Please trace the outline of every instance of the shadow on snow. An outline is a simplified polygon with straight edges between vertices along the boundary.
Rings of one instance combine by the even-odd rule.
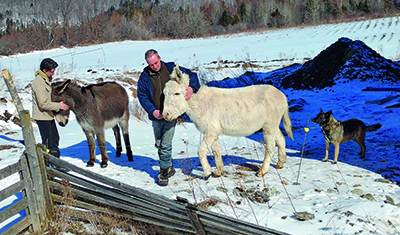
[[[121,157],[116,157],[116,149],[108,142],[106,142],[106,147],[110,162],[117,165],[125,167],[131,167],[136,170],[145,172],[156,181],[159,170],[158,169],[158,159],[154,159],[146,156],[133,155],[134,161],[129,163],[126,153],[122,152]],[[202,172],[203,172],[199,158],[196,156],[192,157],[173,159],[173,164],[176,169],[181,169],[182,173],[185,175],[193,177],[202,178]],[[87,141],[83,141],[75,145],[60,149],[62,157],[69,157],[82,160],[85,164],[89,159],[89,154]],[[263,163],[256,160],[250,160],[242,157],[234,156],[228,156],[224,155],[223,158],[224,165],[229,165],[231,164],[243,166],[253,170],[255,175],[258,169],[257,165]],[[212,168],[215,167],[214,156],[208,156],[208,160]],[[94,167],[99,167],[101,160],[97,159]],[[98,147],[96,149],[96,156],[100,155],[100,151]],[[154,165],[157,168],[153,169]],[[155,153],[157,151],[154,147]],[[196,172],[200,170],[200,173]]]

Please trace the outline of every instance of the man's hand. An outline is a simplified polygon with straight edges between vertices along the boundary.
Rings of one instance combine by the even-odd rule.
[[[163,119],[162,112],[161,114],[160,110],[156,110],[153,112],[153,116],[157,119],[159,120]]]
[[[186,88],[185,100],[188,101],[191,97],[193,93],[193,88],[189,86],[189,87]]]
[[[60,103],[60,109],[62,110],[66,110],[64,111],[69,110],[70,107],[66,104],[64,103],[66,102],[62,101]]]

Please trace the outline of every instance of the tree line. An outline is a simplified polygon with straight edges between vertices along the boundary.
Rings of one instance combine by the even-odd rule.
[[[400,12],[400,0],[195,0],[191,1],[177,0],[54,0],[3,0],[0,4],[0,38],[0,55],[6,55],[53,48],[62,46],[70,47],[125,40],[147,40],[165,38],[191,38],[255,30],[259,29],[289,27],[352,20],[362,17],[367,18],[374,18],[395,15]]]

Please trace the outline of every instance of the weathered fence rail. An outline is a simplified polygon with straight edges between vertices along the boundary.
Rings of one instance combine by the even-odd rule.
[[[92,212],[102,213],[117,212],[123,217],[132,221],[151,225],[163,231],[163,234],[270,234],[284,234],[284,233],[246,222],[224,216],[208,211],[204,210],[182,200],[172,200],[103,176],[93,172],[87,171],[72,164],[52,156],[48,154],[44,154],[45,161],[57,166],[65,168],[68,172],[57,170],[53,168],[47,167],[47,171],[49,175],[49,185],[53,202],[58,203],[62,203],[62,193],[65,183],[68,182],[75,200],[75,207],[80,211],[86,210]],[[81,213],[79,219],[85,219],[84,213]]]
[[[68,207],[74,211],[73,217],[83,220],[87,220],[89,214],[96,213],[102,215],[117,215],[140,229],[152,227],[152,231],[159,231],[159,234],[235,234],[239,235],[244,234],[260,235],[273,234],[286,234],[279,231],[220,215],[200,208],[192,204],[188,203],[186,199],[173,200],[120,182],[81,168],[46,153],[43,145],[36,145],[32,125],[28,111],[23,109],[9,73],[4,69],[2,73],[20,116],[26,150],[18,162],[0,170],[0,181],[18,172],[21,177],[19,181],[0,191],[0,201],[21,192],[23,198],[6,209],[0,212],[0,223],[20,212],[25,210],[27,216],[2,233],[12,235],[28,229],[32,232],[39,234],[46,232],[48,228],[49,219],[55,207],[59,206]],[[72,205],[65,204],[64,192],[66,188],[72,192],[73,198]]]

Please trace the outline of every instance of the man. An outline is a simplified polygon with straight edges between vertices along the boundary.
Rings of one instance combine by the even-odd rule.
[[[40,65],[40,69],[35,73],[35,78],[32,84],[32,99],[33,97],[32,119],[36,121],[41,135],[42,142],[50,152],[49,153],[56,157],[60,157],[59,145],[59,141],[60,137],[55,123],[53,111],[57,112],[61,109],[62,110],[68,110],[69,106],[62,101],[58,103],[59,102],[51,102],[51,95],[52,89],[51,85],[52,77],[55,73],[55,69],[59,66],[54,60],[47,58],[43,59]]]
[[[155,146],[158,150],[160,171],[157,177],[158,184],[161,186],[168,186],[168,178],[175,174],[175,170],[172,161],[171,152],[172,154],[172,141],[177,121],[166,121],[162,116],[164,101],[163,88],[164,90],[165,85],[170,79],[170,75],[175,65],[173,62],[163,62],[157,51],[152,48],[145,53],[145,59],[148,65],[141,74],[138,83],[138,94],[139,102],[148,114],[149,119],[152,121],[153,130],[155,138]],[[190,83],[186,91],[185,99],[189,100],[192,94],[198,90],[200,86],[197,74],[185,68],[181,67],[180,68],[182,72],[188,74],[190,78]]]

